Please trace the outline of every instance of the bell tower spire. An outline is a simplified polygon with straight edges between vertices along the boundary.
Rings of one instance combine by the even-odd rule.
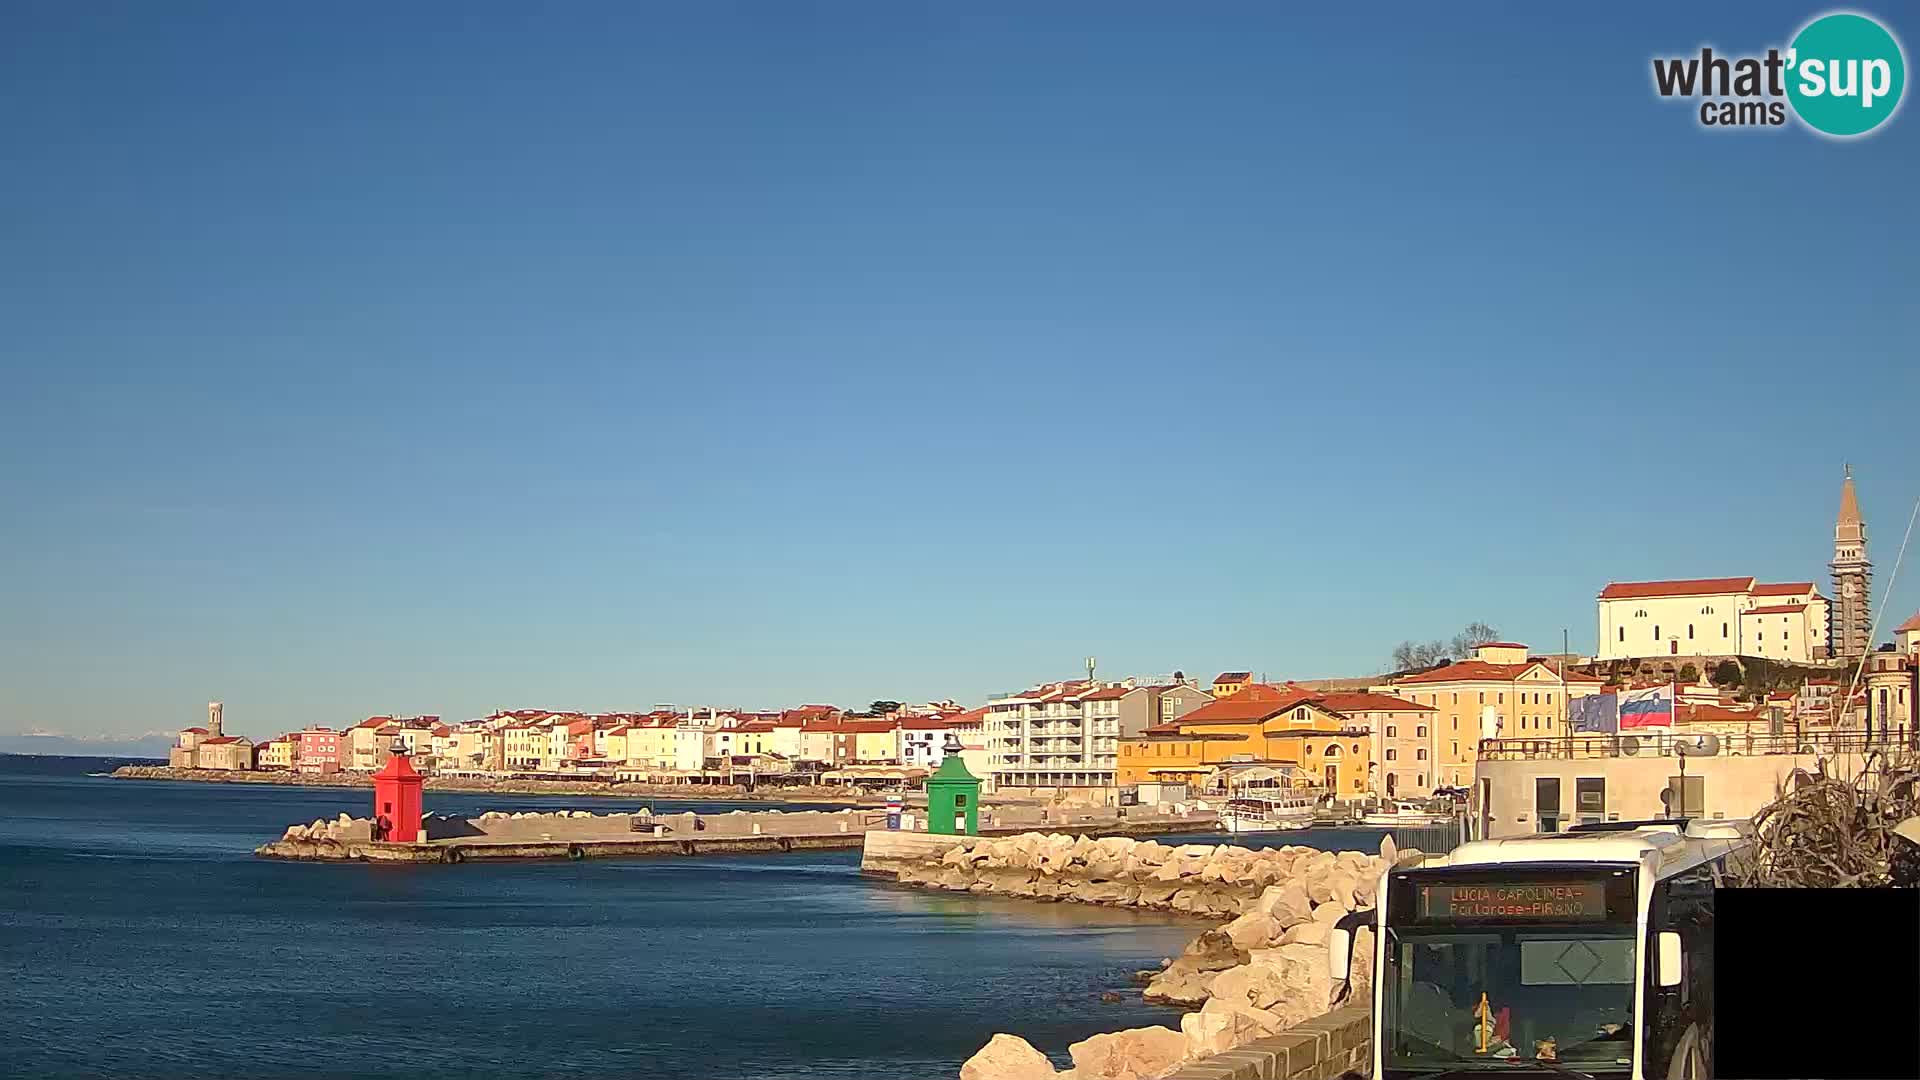
[[[1844,468],[1840,507],[1836,521],[1834,558],[1831,564],[1834,594],[1828,642],[1832,655],[1850,659],[1861,658],[1871,647],[1870,585],[1872,565],[1867,556],[1867,532],[1860,510],[1851,467],[1849,463]]]

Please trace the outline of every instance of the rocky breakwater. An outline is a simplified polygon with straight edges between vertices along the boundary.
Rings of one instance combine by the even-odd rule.
[[[1179,1028],[1149,1027],[1101,1035],[1069,1047],[1073,1068],[1059,1073],[1044,1055],[1016,1035],[998,1034],[960,1069],[962,1080],[1040,1080],[1062,1076],[1080,1080],[1149,1080],[1320,1016],[1332,1009],[1335,988],[1328,974],[1326,944],[1331,928],[1351,911],[1371,909],[1381,877],[1390,865],[1418,860],[1419,852],[1396,852],[1389,838],[1377,854],[1292,847],[1252,850],[1226,845],[1168,847],[1150,842],[1017,837],[1006,841],[984,841],[943,854],[939,871],[921,875],[922,883],[974,892],[1125,905],[1233,918],[1200,934],[1179,957],[1164,960],[1159,970],[1141,972],[1146,1001],[1197,1008],[1182,1017]],[[1356,935],[1351,998],[1365,1001],[1372,980],[1372,931],[1362,928]]]

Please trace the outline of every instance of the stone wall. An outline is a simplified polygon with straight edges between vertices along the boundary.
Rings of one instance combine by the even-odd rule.
[[[1335,1080],[1350,1072],[1365,1076],[1371,1073],[1370,1011],[1362,1004],[1335,1010],[1295,1025],[1278,1034],[1251,1041],[1239,1047],[1182,1067],[1168,1076],[1167,1080]]]
[[[1378,854],[1291,847],[1255,850],[1229,845],[1166,845],[1151,841],[1025,834],[1002,839],[920,837],[882,840],[862,864],[911,885],[1030,900],[1078,902],[1181,912],[1228,922],[1200,933],[1179,956],[1141,974],[1146,1001],[1194,1007],[1174,1028],[1154,1027],[1111,1033],[1070,1047],[1076,1080],[1150,1080],[1191,1069],[1190,1080],[1253,1077],[1334,1077],[1365,1061],[1365,1011],[1330,1011],[1338,990],[1329,977],[1325,942],[1332,927],[1351,912],[1370,910],[1387,867],[1419,861],[1420,852],[1397,852],[1388,838]],[[1039,1080],[1059,1076],[1043,1055],[1016,1035],[1000,1034],[962,1067],[962,1080]],[[1372,981],[1373,932],[1364,926],[1355,934],[1352,982],[1342,1000],[1367,1001]]]

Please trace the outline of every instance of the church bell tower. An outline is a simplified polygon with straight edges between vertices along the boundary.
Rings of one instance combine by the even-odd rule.
[[[1829,635],[1830,648],[1833,656],[1856,660],[1867,653],[1871,647],[1870,585],[1872,564],[1867,557],[1867,532],[1860,512],[1851,467],[1846,466],[1840,506],[1835,528],[1835,553],[1831,565],[1834,593]]]

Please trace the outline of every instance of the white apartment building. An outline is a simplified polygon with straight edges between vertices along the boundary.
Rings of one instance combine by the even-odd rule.
[[[1794,662],[1822,659],[1829,654],[1829,602],[1811,582],[1761,584],[1751,577],[1610,583],[1597,597],[1599,660],[1655,658],[1666,656],[1748,656]]]
[[[1121,728],[1121,700],[1132,686],[1072,681],[1047,684],[990,701],[985,727],[994,790],[1001,793],[1069,788],[1112,788],[1115,784]]]

